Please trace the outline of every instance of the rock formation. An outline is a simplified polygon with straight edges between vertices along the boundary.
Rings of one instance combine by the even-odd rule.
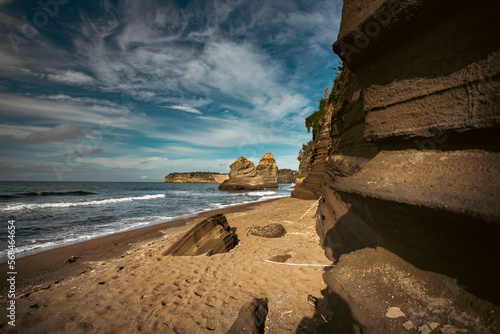
[[[240,310],[237,318],[231,327],[225,334],[263,334],[265,327],[265,323],[268,312],[268,298],[262,298],[258,299],[254,298],[245,304]]]
[[[278,170],[276,162],[273,155],[270,153],[266,153],[261,159],[256,169],[258,174],[262,176],[263,182],[263,188],[278,188]]]
[[[163,255],[182,256],[193,256],[206,254],[209,255],[228,252],[238,244],[238,238],[235,232],[231,231],[225,216],[221,214],[206,219],[195,226],[192,229],[182,236],[182,238],[165,251]]]
[[[230,167],[229,179],[223,182],[218,188],[222,190],[260,190],[266,188],[277,188],[278,186],[277,180],[278,172],[277,166],[273,156],[271,153],[266,153],[256,168],[252,162],[243,157],[238,158]]]
[[[221,174],[210,172],[186,172],[184,173],[171,173],[164,178],[164,183],[221,183],[229,178],[228,174]]]
[[[469,3],[464,1],[394,0],[378,1],[344,0],[340,31],[333,49],[343,59],[338,99],[328,107],[314,152],[312,169],[305,181],[294,191],[293,196],[305,198],[322,198],[317,213],[317,230],[326,254],[337,266],[325,272],[324,277],[345,317],[364,332],[384,333],[401,331],[403,327],[427,328],[435,325],[443,329],[451,323],[460,331],[499,332],[500,291],[497,286],[496,264],[500,255],[500,204],[500,157],[498,139],[500,128],[500,44],[491,42],[500,40],[500,31],[491,2]],[[362,277],[375,272],[389,279],[377,281],[377,292],[385,291],[395,297],[389,300],[369,288]],[[387,308],[380,305],[400,308],[406,316],[396,319],[386,317]],[[405,288],[390,284],[398,280],[397,273],[401,273],[409,285]],[[439,315],[431,309],[438,303],[449,310]],[[431,285],[419,285],[423,276]],[[420,309],[421,302],[428,305],[427,309]]]
[[[224,190],[258,190],[263,189],[263,185],[264,183],[261,175],[258,174],[253,162],[250,161],[243,157],[239,157],[234,163],[230,165],[229,179],[223,182],[219,187],[219,189]]]

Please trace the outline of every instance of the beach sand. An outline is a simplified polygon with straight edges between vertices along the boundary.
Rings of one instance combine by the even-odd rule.
[[[18,297],[16,301],[16,327],[9,326],[5,315],[0,321],[2,331],[9,333],[158,333],[225,333],[235,320],[241,307],[253,297],[269,299],[269,311],[266,323],[266,333],[314,333],[313,327],[324,322],[307,300],[309,294],[320,298],[324,285],[322,277],[323,268],[331,264],[325,257],[315,230],[315,207],[301,219],[299,218],[316,202],[287,198],[249,205],[223,209],[231,227],[235,229],[241,242],[229,253],[210,256],[180,257],[162,256],[163,252],[195,224],[203,218],[222,211],[206,213],[191,220],[159,225],[95,240],[31,256],[18,261]],[[271,223],[281,223],[288,232],[284,238],[270,239],[247,235],[248,227],[267,225]],[[292,255],[285,263],[266,262],[271,257],[285,254]],[[75,263],[65,264],[65,260],[71,256],[82,256]],[[8,301],[4,295],[1,300],[1,306],[4,311]],[[7,268],[1,266],[2,274]]]

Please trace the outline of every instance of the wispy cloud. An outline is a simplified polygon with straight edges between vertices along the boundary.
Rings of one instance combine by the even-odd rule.
[[[209,161],[230,162],[242,152],[257,156],[272,147],[276,156],[281,149],[289,164],[296,162],[289,158],[308,137],[303,126],[303,118],[315,110],[324,82],[334,79],[328,67],[337,63],[330,46],[336,38],[342,1],[275,0],[237,1],[216,0],[185,1],[181,7],[170,1],[103,0],[99,2],[71,2],[64,6],[64,16],[51,17],[49,24],[15,52],[6,38],[0,40],[0,108],[3,158],[9,156],[29,156],[41,159],[63,161],[68,158],[80,164],[69,175],[92,175],[91,170],[105,171],[110,168],[118,168],[124,173],[133,173],[136,180],[147,174],[149,179],[162,174],[161,170],[173,168],[184,169],[191,166],[221,168]],[[10,31],[22,36],[23,17],[32,18],[29,0],[0,0],[0,34],[6,36]],[[104,135],[102,143],[82,149],[67,150],[67,146],[81,138],[83,128]],[[12,175],[21,175],[12,168],[6,167]],[[22,164],[28,172],[24,177],[34,171]]]
[[[93,78],[83,73],[69,70],[70,71],[58,71],[53,74],[48,74],[47,77],[50,80],[66,84],[75,85],[85,85],[90,84],[94,82]]]
[[[57,126],[47,132],[37,133],[33,133],[26,137],[24,141],[25,143],[34,144],[39,144],[47,142],[56,142],[69,140],[77,138],[84,136],[87,132],[79,127],[72,124],[65,123]]]
[[[197,114],[202,114],[202,112],[197,109],[194,108],[186,105],[174,105],[174,106],[167,107],[170,108],[183,111],[185,112]]]

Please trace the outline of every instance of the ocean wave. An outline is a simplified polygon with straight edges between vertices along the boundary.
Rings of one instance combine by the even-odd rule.
[[[6,194],[0,195],[0,198],[3,199],[20,198],[24,198],[28,197],[29,198],[39,196],[45,197],[52,196],[82,196],[95,195],[99,193],[97,193],[84,191],[70,191],[68,192],[30,192],[14,194]]]
[[[232,193],[236,196],[264,196],[273,195],[277,193],[277,191],[269,190],[264,190],[260,191],[252,191],[237,193]]]
[[[79,202],[64,202],[54,203],[32,204],[16,204],[8,205],[0,211],[10,211],[31,210],[35,209],[56,208],[64,208],[80,206],[91,206],[111,204],[125,202],[129,202],[139,200],[145,200],[163,198],[167,196],[164,194],[158,194],[154,195],[148,195],[136,197],[114,198],[99,200]]]
[[[29,244],[18,247],[16,247],[16,254],[24,256],[42,251],[69,245],[85,241],[107,236],[118,233],[125,232],[174,220],[179,217],[171,216],[147,216],[145,217],[125,218],[112,223],[94,226],[92,231],[73,230],[65,233],[60,233],[56,236],[57,240],[50,241],[47,239],[42,238],[37,240],[28,240]],[[7,251],[0,251],[0,263],[4,262],[7,256]]]

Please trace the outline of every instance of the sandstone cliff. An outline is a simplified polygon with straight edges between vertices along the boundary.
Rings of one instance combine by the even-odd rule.
[[[209,172],[187,172],[185,173],[171,173],[164,178],[164,183],[221,183],[229,178],[228,174],[221,174]]]
[[[271,153],[267,153],[260,161],[259,165],[257,167],[249,160],[243,157],[238,158],[230,167],[229,179],[223,182],[218,188],[222,190],[258,190],[266,188],[277,188],[278,186],[277,180],[278,174],[278,169],[274,157]]]
[[[500,157],[498,139],[500,120],[500,43],[500,29],[490,2],[482,1],[478,3],[422,0],[376,1],[344,0],[340,33],[333,49],[344,61],[338,99],[330,105],[321,125],[321,135],[314,149],[312,170],[293,196],[315,198],[322,196],[317,213],[317,230],[327,257],[338,264],[323,275],[330,292],[330,304],[340,316],[330,322],[330,326],[356,331],[379,333],[400,332],[407,330],[453,332],[459,331],[492,333],[499,332],[500,290],[497,286],[496,264],[500,255]],[[391,318],[389,307],[398,308],[403,315]]]

